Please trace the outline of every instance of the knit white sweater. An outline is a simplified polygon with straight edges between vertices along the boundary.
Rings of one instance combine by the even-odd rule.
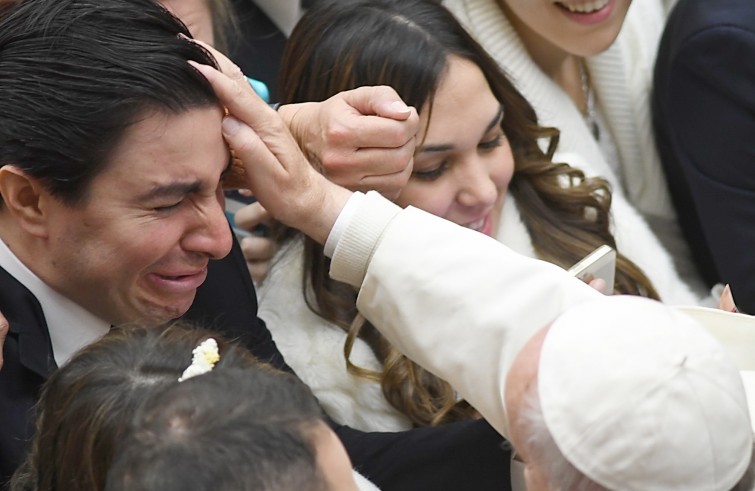
[[[614,44],[606,52],[586,60],[598,101],[618,151],[620,175],[616,175],[611,169],[580,112],[567,94],[537,66],[530,57],[517,33],[495,0],[444,0],[444,4],[451,10],[472,35],[500,65],[535,109],[541,124],[558,128],[561,132],[559,151],[579,154],[590,166],[593,172],[607,178],[613,185],[615,194],[625,193],[629,201],[643,216],[672,256],[681,275],[702,297],[706,292],[693,265],[689,251],[678,225],[653,137],[650,104],[652,72],[659,40],[664,26],[669,0],[633,0],[622,29]]]

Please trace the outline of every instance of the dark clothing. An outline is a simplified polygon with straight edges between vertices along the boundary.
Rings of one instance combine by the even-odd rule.
[[[53,356],[52,346],[43,312],[37,298],[2,268],[0,268],[0,310],[9,322],[9,331],[3,346],[4,365],[0,372],[0,485],[6,481],[23,460],[34,431],[34,405],[38,397],[40,387],[53,371],[57,368]]]
[[[731,284],[735,302],[742,311],[755,314],[755,4],[752,0],[679,0],[669,17],[660,46],[654,74],[653,115],[657,144],[681,226],[703,277],[711,285],[719,282]]]
[[[352,460],[354,467],[385,491],[450,490],[468,489],[497,491],[510,489],[508,468],[509,452],[502,448],[503,439],[485,422],[481,420],[453,424],[438,428],[425,428],[395,433],[367,433],[331,423],[344,444]],[[42,310],[34,296],[0,267],[0,308],[10,323],[10,330],[4,348],[5,365],[0,372],[0,482],[6,480],[23,459],[33,432],[33,406],[41,385],[55,368],[50,340]],[[263,322],[256,317],[257,308],[255,292],[238,244],[234,239],[234,247],[228,258],[210,263],[207,280],[199,289],[194,304],[183,318],[216,329],[230,339],[237,339],[258,357],[283,370],[291,371],[281,356]]]
[[[243,72],[265,83],[270,91],[270,102],[278,102],[278,72],[285,45],[287,38],[267,16],[261,8],[256,5],[253,0],[231,0],[236,18],[238,29],[231,33],[229,44],[230,56]]]

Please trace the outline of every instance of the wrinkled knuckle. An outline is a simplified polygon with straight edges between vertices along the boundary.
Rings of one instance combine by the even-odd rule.
[[[324,133],[324,136],[327,142],[337,145],[341,145],[353,139],[354,135],[354,131],[349,127],[341,123],[328,126]]]
[[[232,87],[232,96],[235,100],[242,96],[244,92],[244,88],[240,81],[234,78],[235,82]]]
[[[320,157],[320,162],[329,176],[338,176],[345,172],[348,172],[349,168],[353,166],[353,159],[349,159],[341,152],[329,150],[325,150]]]
[[[392,125],[392,129],[390,136],[395,147],[400,147],[405,146],[414,139],[416,132],[416,128],[413,128],[412,125],[406,123],[406,121],[397,121]]]

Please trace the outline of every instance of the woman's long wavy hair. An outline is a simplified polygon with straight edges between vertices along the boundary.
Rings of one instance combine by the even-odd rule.
[[[616,248],[610,228],[611,191],[606,180],[586,177],[580,170],[551,161],[559,136],[557,129],[540,127],[534,110],[497,65],[439,2],[432,0],[343,0],[320,3],[305,15],[293,32],[284,55],[280,76],[282,103],[293,103],[324,100],[341,91],[367,85],[388,85],[394,88],[407,104],[431,112],[433,98],[448,67],[449,56],[455,56],[470,60],[480,67],[496,97],[505,108],[502,128],[510,142],[515,160],[515,171],[510,188],[539,258],[567,268],[604,243]],[[465,402],[458,402],[449,384],[429,373],[398,352],[368,323],[359,322],[355,305],[356,291],[329,278],[329,260],[324,257],[322,247],[306,239],[303,287],[309,308],[320,316],[340,326],[349,333],[344,350],[350,371],[379,381],[386,399],[418,425],[436,425],[473,416],[474,412]],[[618,293],[642,295],[657,298],[657,294],[641,269],[619,254],[615,288]],[[348,362],[351,348],[357,335],[367,341],[383,365],[382,373],[369,372]],[[291,234],[280,231],[279,241]]]

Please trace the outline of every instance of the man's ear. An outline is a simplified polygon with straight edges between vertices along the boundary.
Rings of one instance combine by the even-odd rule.
[[[0,194],[3,200],[3,208],[7,214],[12,215],[21,228],[36,236],[46,236],[48,216],[46,203],[52,198],[37,179],[15,165],[5,165],[0,168]]]

